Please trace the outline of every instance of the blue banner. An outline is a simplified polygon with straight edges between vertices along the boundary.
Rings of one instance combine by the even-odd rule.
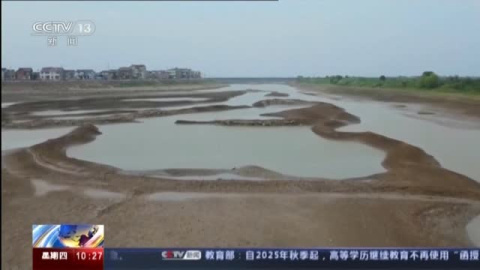
[[[463,249],[429,249],[421,248],[417,249],[371,248],[303,249],[232,249],[176,248],[148,249],[142,248],[138,249],[128,248],[105,248],[105,269],[188,269],[192,268],[199,269],[282,269],[314,269],[343,268],[347,269],[378,268],[412,268],[419,269],[423,268],[462,269],[480,269],[480,262],[479,257],[480,249],[467,248]]]

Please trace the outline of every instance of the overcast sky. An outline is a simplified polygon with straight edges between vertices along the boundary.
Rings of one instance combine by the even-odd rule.
[[[209,77],[309,76],[338,74],[345,75],[372,76],[417,75],[426,70],[432,70],[443,75],[461,75],[480,76],[480,0],[284,0],[277,2],[8,2],[2,1],[2,67],[12,68],[25,67],[61,66],[68,69],[87,68],[98,70],[134,64],[146,64],[149,70],[176,67],[190,67],[201,71]],[[57,47],[47,47],[47,37],[32,36],[32,24],[37,21],[72,20],[94,20],[97,29],[93,36],[79,38],[77,47],[66,47],[66,38],[59,38]]]

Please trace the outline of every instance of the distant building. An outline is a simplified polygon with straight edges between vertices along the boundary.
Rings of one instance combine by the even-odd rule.
[[[122,67],[118,69],[118,79],[127,80],[132,79],[133,77],[133,73],[131,68],[129,67]]]
[[[162,80],[167,79],[169,79],[169,73],[166,71],[162,70],[157,73],[158,78]]]
[[[32,68],[20,68],[16,71],[15,75],[15,79],[18,80],[32,80],[33,70]]]
[[[169,72],[164,70],[158,70],[154,71],[150,71],[150,76],[148,76],[152,79],[156,79],[161,80],[169,79]]]
[[[105,70],[100,72],[100,78],[104,80],[114,80],[118,78],[118,70]]]
[[[46,81],[58,81],[63,80],[64,76],[64,69],[59,67],[45,67],[41,69],[40,74],[40,79]]]
[[[149,79],[155,79],[156,77],[155,71],[147,71],[147,75],[146,78]]]
[[[16,74],[15,70],[11,69],[2,68],[2,80],[5,81],[15,80],[16,76]]]
[[[101,79],[105,80],[109,80],[108,76],[109,72],[108,70],[103,70],[99,72],[99,74],[101,78]]]
[[[177,69],[175,68],[176,69],[171,69],[167,70],[169,80],[170,79],[176,79],[177,77]]]
[[[79,69],[81,70],[76,70],[75,74],[75,78],[79,80],[94,80],[96,77],[96,73],[94,70],[90,69]]]
[[[132,65],[130,66],[132,73],[132,78],[135,79],[146,79],[147,77],[147,73],[146,66],[144,65]]]
[[[99,74],[101,78],[101,79],[106,80],[108,80],[108,70],[103,70],[99,72]]]
[[[74,70],[64,70],[64,80],[75,80],[76,78],[76,71]]]
[[[40,70],[40,72],[33,72],[33,68],[20,68],[16,71],[11,69],[2,68],[2,81],[15,80],[38,80],[49,81],[72,80],[140,80],[151,79],[156,80],[179,79],[194,79],[201,78],[201,73],[187,68],[175,68],[167,70],[160,70],[148,71],[145,65],[139,64],[141,65],[131,65],[127,67],[121,67],[118,69],[108,70],[104,70],[98,73],[91,69],[67,70],[60,67],[45,67]]]
[[[186,69],[180,69],[180,79],[188,79],[192,77],[192,70],[188,69],[184,68]]]
[[[40,76],[40,73],[38,72],[33,72],[32,75],[32,80],[39,80]]]
[[[190,69],[184,68],[175,68],[167,70],[169,78],[172,79],[188,79],[201,78],[201,76],[200,72],[194,71]]]

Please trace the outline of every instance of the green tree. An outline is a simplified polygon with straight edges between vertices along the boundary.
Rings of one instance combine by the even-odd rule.
[[[430,71],[426,71],[424,72],[423,72],[422,76],[430,76],[436,74],[434,72]]]
[[[419,83],[421,88],[432,89],[438,87],[440,84],[440,80],[438,76],[433,72],[428,71],[424,72],[420,79],[420,83]]]
[[[386,79],[387,78],[383,75],[381,76],[380,77],[380,81],[384,82]]]
[[[340,75],[337,75],[335,76],[330,77],[330,83],[335,84],[336,84],[344,78]]]

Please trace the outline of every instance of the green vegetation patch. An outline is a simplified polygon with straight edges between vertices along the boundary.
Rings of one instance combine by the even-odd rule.
[[[328,84],[342,86],[369,87],[372,88],[401,89],[429,91],[448,92],[471,94],[480,94],[480,78],[468,77],[450,76],[442,77],[431,71],[426,71],[421,76],[415,77],[391,77],[381,76],[377,78],[344,76],[338,75],[322,77],[297,77],[297,82],[301,83],[318,84]]]

